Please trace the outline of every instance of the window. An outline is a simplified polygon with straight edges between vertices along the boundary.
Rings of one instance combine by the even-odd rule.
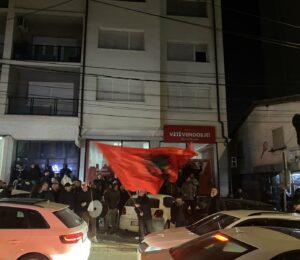
[[[211,107],[210,98],[210,89],[209,87],[193,85],[181,85],[171,84],[173,85],[168,85],[167,89],[168,91],[168,107],[170,108],[174,108],[195,109],[205,108],[207,109]]]
[[[27,210],[28,221],[29,223],[30,228],[35,229],[46,229],[50,228],[50,227],[46,221],[40,214],[39,212],[31,210]]]
[[[167,15],[183,16],[196,17],[207,17],[207,5],[206,0],[167,0]]]
[[[168,208],[171,208],[175,201],[176,200],[172,197],[164,197],[163,200],[163,205]]]
[[[45,220],[37,211],[26,209],[19,208],[1,207],[0,210],[1,220],[0,225],[0,229],[29,229],[27,228],[36,229],[45,229],[50,228],[48,224]]]
[[[98,47],[101,48],[115,49],[128,50],[144,50],[144,32],[138,31],[128,31],[116,30],[100,29],[99,34]]]
[[[0,225],[0,229],[25,229],[29,228],[25,215],[25,213],[24,209],[14,208],[5,207],[1,207],[0,210],[1,220]]]
[[[188,229],[192,232],[197,234],[198,235],[202,235],[212,231],[225,228],[231,224],[238,220],[238,218],[228,215],[220,213],[216,214],[214,214],[199,221],[188,227]]]
[[[291,251],[285,252],[279,255],[272,258],[271,260],[300,260],[300,250],[295,250]]]
[[[65,209],[54,212],[54,214],[65,226],[69,228],[73,228],[78,226],[82,224],[83,223],[83,219],[82,219],[77,215],[70,209],[69,208],[65,208]]]
[[[250,219],[242,222],[235,226],[240,226],[238,227],[245,226],[272,226],[277,227],[294,228],[299,229],[300,227],[300,221],[292,220],[266,218],[259,218],[255,219]]]
[[[122,79],[100,78],[98,78],[98,86],[96,99],[98,100],[115,101],[130,101],[143,102],[144,100],[144,86],[142,81]]]
[[[208,62],[207,47],[207,45],[203,44],[182,43],[170,42],[168,42],[167,47],[167,59],[170,61],[177,61],[198,62]]]

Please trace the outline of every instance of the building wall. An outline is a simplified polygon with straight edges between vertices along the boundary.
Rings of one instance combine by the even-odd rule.
[[[255,167],[258,167],[282,164],[282,151],[271,151],[274,146],[272,132],[272,130],[282,127],[284,134],[284,142],[287,148],[286,149],[288,160],[291,162],[295,160],[295,155],[299,149],[296,138],[296,131],[292,124],[292,119],[299,109],[300,102],[289,102],[291,103],[286,103],[264,106],[257,106],[252,112],[239,130],[237,135],[240,142],[242,142],[243,152],[243,167],[240,173],[250,173],[255,171]]]

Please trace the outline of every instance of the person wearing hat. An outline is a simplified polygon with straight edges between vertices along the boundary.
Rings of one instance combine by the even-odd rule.
[[[78,197],[79,209],[80,216],[84,219],[89,227],[89,231],[91,236],[91,241],[97,243],[98,241],[96,235],[96,218],[91,217],[88,211],[88,208],[90,203],[93,199],[93,197],[92,190],[89,188],[88,183],[84,182],[82,182],[81,187],[81,191]]]
[[[64,186],[64,188],[60,193],[58,201],[60,203],[68,205],[71,210],[74,210],[75,206],[74,193],[73,195],[72,189],[72,185],[70,183],[66,183]]]

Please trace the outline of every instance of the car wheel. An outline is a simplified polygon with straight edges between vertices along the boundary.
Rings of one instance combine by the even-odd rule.
[[[48,257],[45,256],[41,254],[37,253],[30,253],[28,254],[27,254],[17,259],[20,260],[49,260]]]

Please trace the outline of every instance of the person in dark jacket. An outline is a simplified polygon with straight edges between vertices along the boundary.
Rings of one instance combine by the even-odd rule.
[[[88,209],[89,205],[92,200],[92,192],[88,186],[89,185],[85,182],[82,182],[81,186],[82,190],[79,195],[78,198],[78,202],[80,207],[79,211],[80,215],[86,222],[89,227],[89,229],[91,237],[91,241],[97,243],[98,241],[96,235],[96,218],[91,217],[88,211]]]
[[[33,186],[30,197],[35,198],[39,198],[49,200],[54,202],[54,198],[52,194],[49,190],[49,184],[46,182],[40,182],[42,183],[37,183],[37,184]]]
[[[120,201],[120,193],[118,189],[118,184],[114,184],[112,189],[110,189],[106,192],[104,197],[108,207],[108,211],[105,218],[105,230],[107,233],[110,226],[112,229],[112,233],[115,233],[116,231],[116,225],[118,205]]]
[[[70,183],[66,183],[64,186],[64,189],[60,192],[58,202],[64,204],[68,205],[71,210],[74,210],[75,204],[73,191],[72,193],[72,187]]]
[[[217,188],[213,187],[211,190],[210,197],[207,210],[208,215],[224,210],[225,210],[225,206],[223,200],[219,197],[219,193]]]
[[[300,213],[300,188],[297,188],[294,193],[293,200],[292,199],[293,208],[295,213]]]
[[[34,164],[31,164],[28,175],[29,182],[30,181],[34,184],[35,184],[40,180],[41,176],[41,172],[39,166]]]
[[[176,200],[171,207],[171,222],[175,224],[176,227],[182,227],[186,225],[187,223],[187,216],[186,207],[182,197],[177,196]]]
[[[152,232],[153,230],[151,209],[150,200],[145,191],[139,191],[138,194],[135,205],[135,210],[137,214],[138,218],[139,226],[139,239],[141,242],[144,238],[144,236]]]

